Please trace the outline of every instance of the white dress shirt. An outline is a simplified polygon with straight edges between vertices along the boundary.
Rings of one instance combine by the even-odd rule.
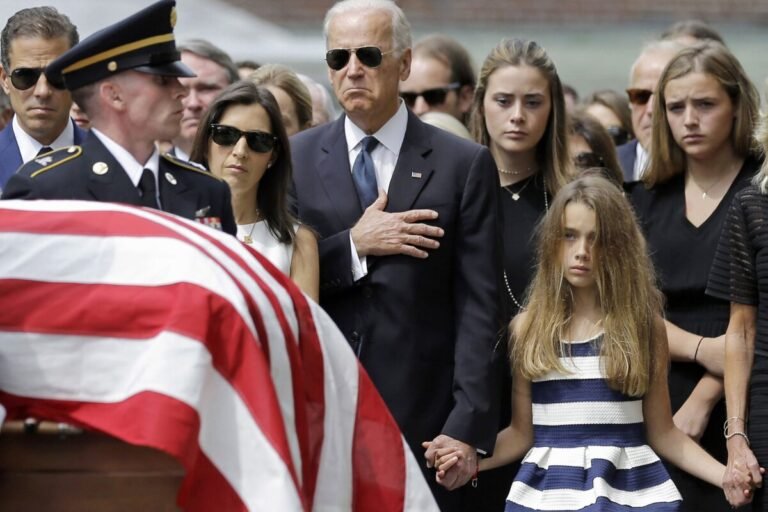
[[[26,163],[35,158],[40,150],[44,145],[33,138],[20,126],[17,116],[14,115],[12,122],[12,128],[14,133],[23,163]],[[69,119],[62,133],[48,146],[55,150],[68,147],[74,145],[74,131],[72,119]]]
[[[633,171],[634,181],[637,181],[641,179],[648,165],[649,161],[649,153],[642,146],[639,142],[636,145],[636,154],[635,163]]]

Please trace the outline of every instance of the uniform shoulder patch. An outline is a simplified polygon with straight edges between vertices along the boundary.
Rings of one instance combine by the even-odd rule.
[[[176,166],[187,170],[196,172],[217,180],[222,182],[222,180],[214,175],[210,172],[202,165],[196,162],[192,162],[185,160],[179,158],[169,153],[163,153],[162,157]]]
[[[31,179],[41,174],[79,157],[83,154],[82,146],[70,146],[68,147],[55,150],[37,157],[25,164],[22,168],[28,171]]]

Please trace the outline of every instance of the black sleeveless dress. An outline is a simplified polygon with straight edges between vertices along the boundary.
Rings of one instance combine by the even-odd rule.
[[[768,465],[768,197],[751,184],[736,195],[729,209],[710,274],[707,294],[726,301],[755,306],[757,310],[757,319],[754,360],[750,376],[749,391],[748,433],[752,450],[761,466]],[[754,511],[768,511],[768,501],[765,496],[765,482],[763,488],[756,490],[752,506]]]
[[[759,161],[748,157],[729,189],[712,214],[698,228],[689,222],[685,214],[684,174],[680,174],[649,190],[641,183],[631,185],[630,198],[635,207],[648,244],[657,274],[659,286],[665,297],[665,315],[668,320],[682,329],[707,338],[717,337],[725,333],[729,318],[729,302],[705,293],[710,270],[729,205],[735,194],[746,186],[759,167]],[[671,464],[666,465],[683,498],[683,510],[690,512],[731,510],[721,490],[678,469]],[[673,414],[683,405],[705,372],[704,368],[697,363],[672,362],[668,378],[671,403]],[[701,439],[701,444],[712,456],[724,463],[728,460],[721,428],[725,419],[725,405],[722,399],[713,409],[708,426]]]

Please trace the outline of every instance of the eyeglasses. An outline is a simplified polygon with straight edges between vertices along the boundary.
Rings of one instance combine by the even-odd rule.
[[[21,67],[13,70],[10,74],[11,81],[14,87],[19,90],[26,90],[34,86],[38,83],[40,75],[44,73],[45,68],[27,68]],[[58,80],[53,80],[46,75],[46,79],[50,85],[57,89],[64,89],[64,83]]]
[[[618,146],[626,143],[631,139],[629,132],[620,126],[609,126],[606,130],[611,137],[615,146]]]
[[[429,106],[435,106],[443,104],[445,102],[448,92],[459,89],[462,85],[456,81],[445,86],[426,90],[418,93],[416,92],[401,92],[400,95],[409,107],[413,108],[418,97],[422,97]]]
[[[243,131],[231,126],[216,124],[211,124],[211,138],[216,145],[225,146],[233,146],[239,141],[241,137],[245,137],[248,147],[255,152],[260,153],[266,153],[274,149],[279,139],[271,134],[261,131]]]
[[[650,98],[653,94],[653,90],[643,89],[635,89],[631,88],[626,90],[628,97],[630,103],[634,105],[641,106],[647,104]]]
[[[594,167],[604,167],[604,159],[599,155],[595,153],[591,152],[583,152],[578,154],[574,158],[574,163],[578,168],[582,169],[586,169]]]
[[[351,54],[354,53],[360,62],[367,67],[372,68],[378,67],[382,63],[383,56],[393,52],[394,50],[384,52],[379,48],[375,46],[365,46],[356,48],[339,48],[328,50],[325,58],[327,65],[333,70],[339,71],[346,66],[351,58]]]

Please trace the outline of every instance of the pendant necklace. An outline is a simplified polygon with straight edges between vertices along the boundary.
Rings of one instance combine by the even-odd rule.
[[[256,225],[256,222],[254,222],[251,227],[250,232],[246,235],[244,235],[243,242],[244,243],[249,245],[253,245],[253,240],[252,235]]]
[[[256,218],[253,224],[252,225],[249,233],[243,237],[243,243],[250,245],[254,244],[253,243],[253,239],[252,236],[256,225],[261,217],[260,210],[256,209]]]
[[[514,192],[510,190],[508,186],[503,187],[510,195],[513,200],[517,202],[520,198],[520,195],[524,190],[531,182],[535,178],[535,174],[530,177],[521,188]]]
[[[503,277],[506,289],[511,299],[515,305],[518,309],[518,311],[523,310],[523,306],[516,298],[511,289],[508,278],[507,274],[506,269],[503,269]],[[542,176],[543,180],[545,215],[548,210],[549,206],[548,201],[547,186],[546,177]],[[527,186],[527,182],[517,193],[518,197],[516,199],[511,192],[504,187],[510,194],[516,202],[519,198],[519,193]]]

